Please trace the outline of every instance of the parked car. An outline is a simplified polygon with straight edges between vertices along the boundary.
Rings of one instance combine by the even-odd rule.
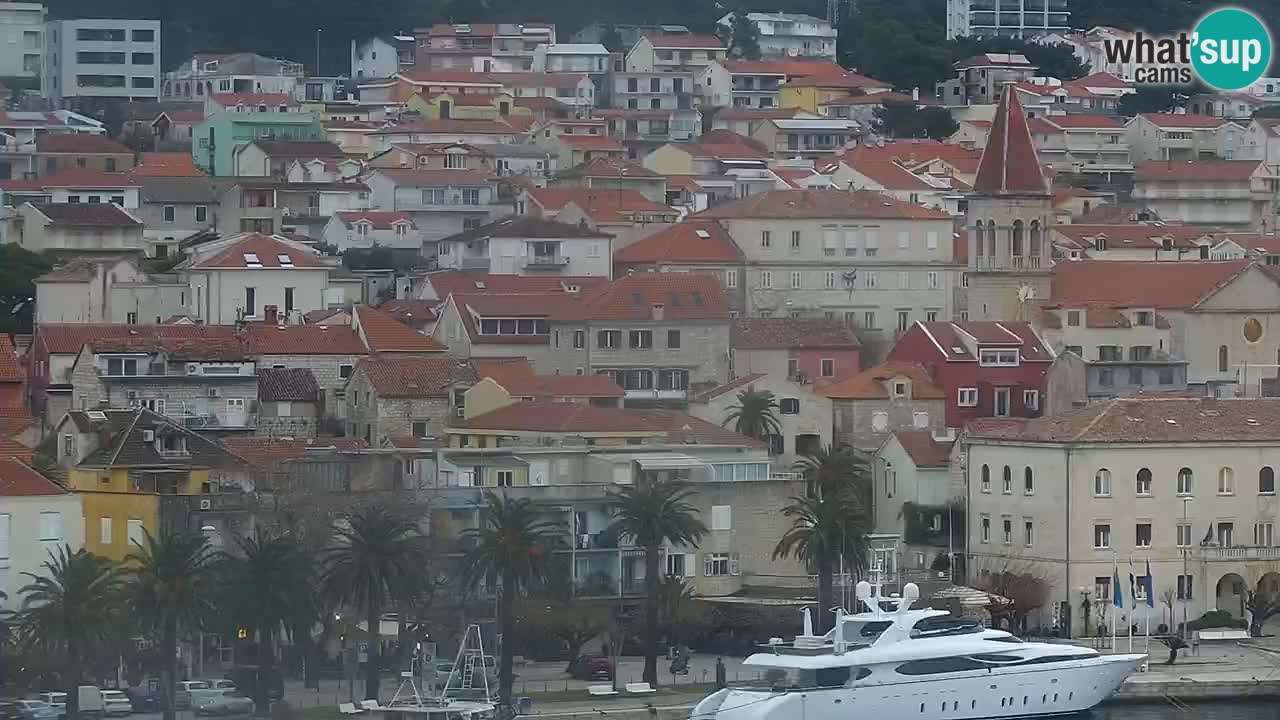
[[[101,695],[103,706],[103,711],[106,716],[113,717],[119,717],[131,715],[133,711],[132,703],[125,692],[118,690],[102,690]]]
[[[124,692],[131,702],[134,711],[139,713],[160,712],[160,699],[159,692],[143,685],[139,685],[126,688]]]
[[[216,693],[202,694],[195,701],[195,710],[197,715],[212,716],[239,715],[252,713],[254,709],[254,702],[249,698],[239,694],[235,689],[227,689]]]
[[[58,709],[41,700],[21,699],[14,699],[10,700],[0,700],[0,718],[17,718],[17,720],[55,720],[59,715]]]
[[[573,678],[581,680],[612,680],[614,673],[614,665],[611,659],[603,656],[591,656],[585,655],[579,657],[574,661],[571,671]]]
[[[185,709],[191,707],[192,695],[192,690],[206,690],[211,689],[208,681],[196,680],[191,680],[187,681],[181,681],[177,683],[175,695],[175,709]]]
[[[211,689],[228,690],[236,690],[237,687],[234,681],[230,679],[207,679],[203,681],[207,683]]]
[[[81,684],[78,688],[78,710],[81,716],[103,716],[104,710],[101,690],[95,686]],[[37,696],[38,700],[47,704],[55,709],[59,718],[65,717],[66,713],[67,696],[66,692],[51,691],[41,693]]]

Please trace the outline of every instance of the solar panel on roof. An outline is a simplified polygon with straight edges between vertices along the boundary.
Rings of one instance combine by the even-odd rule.
[[[708,239],[711,237],[707,231],[701,229],[697,229],[695,232],[696,236],[702,239]]]

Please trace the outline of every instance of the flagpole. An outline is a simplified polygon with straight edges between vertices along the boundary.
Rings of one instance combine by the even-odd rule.
[[[1129,562],[1129,575],[1131,583],[1131,598],[1132,610],[1135,612],[1138,606],[1136,592],[1136,579],[1132,559],[1132,555],[1130,555]],[[1133,654],[1133,618],[1130,616],[1127,622],[1128,648],[1128,653]]]
[[[1118,574],[1118,557],[1113,553],[1113,586],[1111,620],[1111,652],[1114,653],[1116,648],[1116,627],[1118,610],[1123,607],[1123,597]]]

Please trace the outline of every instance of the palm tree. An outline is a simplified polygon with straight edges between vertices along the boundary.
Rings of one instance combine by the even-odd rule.
[[[322,552],[320,562],[325,593],[336,605],[345,604],[365,614],[368,636],[368,659],[366,664],[365,699],[378,699],[379,683],[379,630],[383,610],[397,598],[414,595],[427,576],[427,542],[418,525],[409,517],[380,506],[373,506],[351,513],[339,526],[333,543]]]
[[[23,598],[22,605],[16,616],[20,640],[29,647],[42,649],[60,657],[66,669],[63,679],[67,696],[67,719],[74,720],[78,717],[78,691],[87,659],[110,644],[121,618],[121,577],[119,569],[108,560],[83,549],[72,551],[69,546],[62,546],[43,564],[44,574],[22,573],[32,581],[18,591]]]
[[[864,453],[850,446],[828,446],[812,452],[798,459],[793,468],[805,476],[807,483],[807,495],[820,496],[845,488],[852,489],[863,507],[870,507],[872,486],[869,461]]]
[[[614,504],[615,526],[622,536],[645,549],[645,575],[646,595],[645,618],[645,662],[642,680],[657,686],[657,663],[659,620],[660,552],[664,544],[695,547],[709,530],[699,518],[701,512],[688,501],[695,493],[687,483],[673,480],[655,480],[642,482],[610,492],[610,501]]]
[[[314,615],[308,611],[314,606],[313,580],[310,559],[292,536],[259,528],[252,537],[238,539],[236,554],[223,553],[220,558],[220,584],[226,598],[226,611],[235,624],[254,630],[258,643],[258,664],[263,670],[254,700],[261,712],[269,709],[268,684],[273,675],[271,670],[274,662],[277,637],[282,628],[296,626],[295,617],[305,615],[314,620]],[[311,623],[304,632],[310,633]]]
[[[464,538],[475,543],[467,554],[463,580],[465,587],[475,590],[483,580],[489,587],[499,586],[499,625],[504,640],[501,644],[499,666],[499,703],[506,708],[511,708],[513,679],[513,640],[515,636],[515,602],[517,595],[545,585],[552,571],[552,554],[562,540],[565,529],[560,523],[541,516],[537,507],[529,499],[509,499],[487,490],[481,505],[481,527],[464,530]]]
[[[210,594],[214,555],[204,535],[190,532],[165,533],[158,537],[145,530],[143,544],[126,559],[128,600],[136,617],[160,636],[162,702],[164,720],[172,720],[176,716],[177,648],[179,633],[198,627],[211,609]]]
[[[781,435],[781,426],[776,414],[780,408],[779,403],[772,392],[762,391],[744,390],[737,395],[738,404],[730,407],[723,423],[726,427],[731,424],[736,432],[765,442],[770,435]]]
[[[835,604],[833,588],[833,572],[836,563],[840,558],[850,573],[861,573],[865,568],[869,549],[868,534],[869,522],[856,495],[848,489],[819,496],[793,497],[781,512],[792,520],[792,525],[779,540],[773,551],[773,559],[792,557],[805,562],[816,570],[818,581],[817,597],[819,610],[815,625],[819,632],[829,627],[828,612]]]

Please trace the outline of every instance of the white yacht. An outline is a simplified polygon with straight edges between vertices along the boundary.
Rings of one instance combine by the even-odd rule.
[[[690,720],[846,720],[851,717],[934,720],[1043,717],[1084,712],[1105,700],[1146,659],[1145,655],[1103,655],[1091,649],[1067,644],[1024,642],[1009,633],[984,628],[977,622],[951,618],[949,612],[929,609],[911,610],[920,593],[914,584],[905,585],[902,598],[884,598],[866,581],[858,583],[855,594],[868,611],[851,615],[837,609],[835,628],[823,636],[814,636],[807,608],[804,612],[804,633],[789,644],[778,638],[771,640],[766,651],[749,656],[744,663],[768,679],[759,687],[735,687],[718,691],[699,702]]]

